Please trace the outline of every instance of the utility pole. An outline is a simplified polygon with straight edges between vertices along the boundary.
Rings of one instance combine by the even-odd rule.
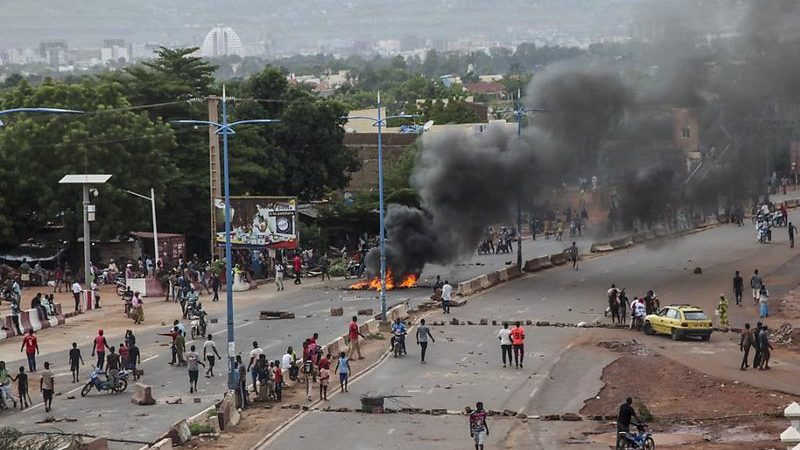
[[[215,200],[222,197],[220,170],[219,139],[217,132],[217,127],[213,125],[209,125],[209,156],[210,168],[209,172],[210,176],[210,233],[211,235],[210,248],[212,258],[217,254],[216,237],[217,228],[216,221],[216,209]],[[218,97],[213,95],[208,97],[208,121],[214,123],[219,123],[218,109],[219,101]]]

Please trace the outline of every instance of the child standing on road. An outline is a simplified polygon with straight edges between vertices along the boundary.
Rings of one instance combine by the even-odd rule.
[[[69,361],[73,379],[73,383],[77,383],[79,380],[79,363],[84,364],[80,351],[77,347],[77,343],[73,342],[72,347],[69,352]]]
[[[330,370],[327,368],[320,368],[320,400],[327,401],[327,392],[330,376]]]
[[[351,372],[349,361],[346,356],[345,352],[340,352],[339,358],[336,369],[339,376],[341,392],[348,392],[347,387],[349,376]]]

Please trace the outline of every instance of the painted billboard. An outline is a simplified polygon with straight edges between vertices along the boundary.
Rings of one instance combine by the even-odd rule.
[[[255,247],[281,249],[293,249],[298,247],[297,216],[297,199],[293,197],[261,197],[245,196],[243,197],[231,197],[231,239],[232,245],[240,247]],[[218,228],[216,235],[216,241],[218,245],[224,245],[225,241],[224,222],[224,200],[217,198],[215,202]]]

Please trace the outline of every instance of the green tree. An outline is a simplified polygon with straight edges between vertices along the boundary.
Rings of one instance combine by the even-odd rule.
[[[50,222],[58,223],[62,220],[76,236],[82,219],[80,187],[59,185],[58,180],[68,173],[107,173],[113,176],[108,185],[98,186],[99,196],[91,201],[97,205],[97,219],[93,226],[96,236],[111,238],[135,229],[150,229],[149,209],[123,193],[121,189],[145,191],[153,187],[163,201],[168,186],[177,172],[167,156],[177,148],[173,130],[161,121],[151,119],[144,113],[132,111],[118,84],[87,79],[82,82],[68,85],[47,80],[35,89],[24,81],[5,95],[0,103],[0,109],[44,105],[85,110],[93,113],[80,116],[45,116],[15,115],[0,132],[0,189],[3,193],[0,203],[0,242],[11,243],[29,237],[31,232]]]

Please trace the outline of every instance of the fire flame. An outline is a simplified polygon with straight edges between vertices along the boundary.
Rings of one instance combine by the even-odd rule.
[[[391,269],[387,269],[386,280],[386,286],[387,290],[392,290],[396,288],[409,288],[416,287],[418,278],[418,274],[408,274],[397,284],[396,284],[393,273]],[[379,276],[374,278],[356,283],[350,286],[350,289],[355,290],[370,290],[381,291],[381,280]]]

